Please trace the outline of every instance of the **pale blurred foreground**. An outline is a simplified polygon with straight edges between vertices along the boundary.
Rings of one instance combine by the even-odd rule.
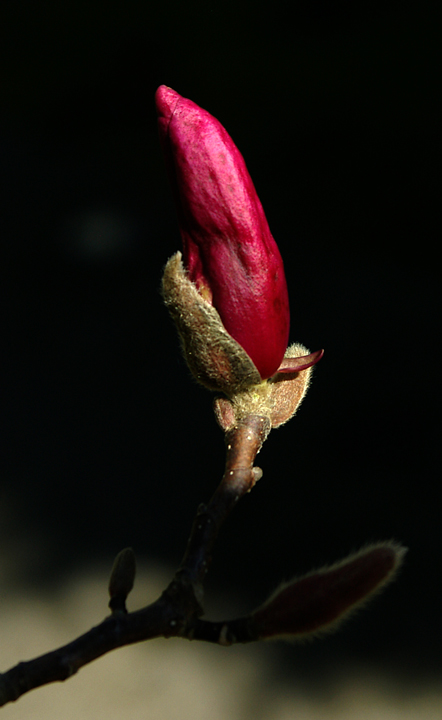
[[[437,720],[442,717],[442,683],[422,686],[413,692],[370,668],[336,669],[335,682],[331,692],[329,676],[324,691],[303,687],[293,668],[293,677],[286,672],[283,679],[276,664],[277,649],[271,643],[225,648],[188,641],[159,639],[115,651],[84,668],[74,677],[63,683],[57,683],[32,691],[17,702],[0,709],[2,720],[102,720],[343,720]],[[107,574],[102,569],[82,573],[63,585],[58,593],[45,596],[24,592],[2,596],[0,603],[0,670],[4,671],[14,664],[51,650],[69,641],[99,622],[107,611]],[[139,572],[135,588],[129,599],[129,609],[135,609],[156,598],[171,576],[171,571],[158,569]]]

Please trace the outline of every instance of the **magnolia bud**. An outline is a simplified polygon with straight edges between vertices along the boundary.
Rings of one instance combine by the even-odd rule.
[[[209,113],[166,86],[161,86],[156,93],[160,137],[175,196],[184,253],[184,265],[197,290],[217,311],[226,330],[241,346],[249,356],[263,379],[271,377],[279,367],[287,346],[289,329],[289,303],[283,264],[277,245],[271,234],[260,202],[242,156],[223,126]]]
[[[250,625],[252,636],[263,639],[273,639],[277,638],[294,639],[335,629],[342,620],[392,580],[403,560],[406,549],[392,542],[386,542],[367,547],[343,561],[329,567],[284,584],[257,610],[251,616]]]
[[[215,413],[222,428],[227,431],[247,415],[266,416],[274,427],[280,426],[294,414],[308,387],[311,367],[322,357],[322,351],[310,354],[299,344],[286,349],[289,329],[289,303],[283,265],[278,248],[271,234],[260,202],[241,154],[221,124],[206,111],[166,86],[161,86],[156,92],[159,132],[175,197],[183,246],[183,263],[179,252],[167,262],[163,279],[163,298],[178,328],[187,364],[197,380],[207,387],[226,395],[215,400]]]

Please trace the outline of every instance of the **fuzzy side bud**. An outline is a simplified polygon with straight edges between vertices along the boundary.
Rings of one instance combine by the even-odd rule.
[[[333,565],[282,585],[275,592],[251,617],[251,632],[259,639],[283,639],[294,640],[318,634],[336,629],[342,620],[348,616],[393,579],[404,558],[406,549],[393,542],[386,542],[370,546],[344,560]]]

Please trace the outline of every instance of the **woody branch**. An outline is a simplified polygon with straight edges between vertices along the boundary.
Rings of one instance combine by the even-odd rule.
[[[195,625],[196,618],[203,613],[203,583],[211,561],[211,554],[221,526],[239,499],[252,488],[260,474],[259,470],[253,467],[254,460],[269,430],[267,418],[253,416],[243,421],[239,427],[226,435],[227,455],[225,472],[221,482],[208,504],[199,506],[183,560],[172,581],[157,601],[138,611],[127,613],[125,606],[125,597],[118,596],[118,588],[122,585],[119,578],[110,579],[117,592],[111,597],[110,606],[117,609],[100,624],[66,645],[32,660],[20,663],[0,676],[0,706],[16,700],[28,691],[52,682],[66,680],[87,664],[116,648],[161,636],[166,637],[179,636],[196,640],[195,627],[198,627],[198,639],[214,642],[223,642],[219,632],[217,638],[210,623],[202,626]],[[123,575],[128,572],[127,563],[131,563],[130,552],[126,557],[126,566],[118,569]]]

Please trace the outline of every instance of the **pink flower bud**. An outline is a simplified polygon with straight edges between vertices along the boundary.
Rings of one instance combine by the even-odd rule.
[[[269,378],[278,370],[287,346],[289,330],[289,303],[283,264],[278,248],[271,234],[259,199],[241,154],[221,124],[207,112],[166,86],[159,86],[156,96],[160,136],[174,189],[183,244],[184,263],[189,277],[203,297],[217,310],[228,333],[239,343],[253,361],[263,380]]]

